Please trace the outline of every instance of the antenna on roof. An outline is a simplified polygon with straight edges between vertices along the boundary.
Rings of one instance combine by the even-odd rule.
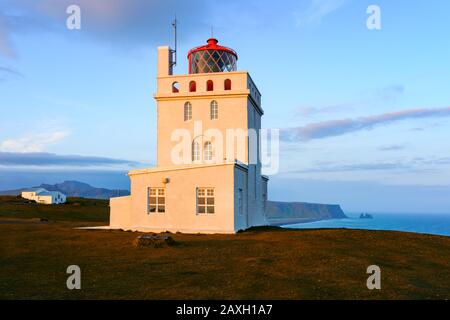
[[[211,26],[211,38],[214,38],[214,29],[212,25]]]
[[[175,14],[174,22],[173,20],[172,24],[174,31],[174,48],[175,49],[171,50],[172,57],[170,65],[171,68],[177,64],[177,19]]]

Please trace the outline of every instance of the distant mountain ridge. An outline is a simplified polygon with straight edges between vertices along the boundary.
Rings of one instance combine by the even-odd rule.
[[[103,188],[97,188],[85,183],[77,181],[64,181],[63,183],[53,184],[44,184],[44,183],[37,187],[45,189],[49,191],[59,191],[67,196],[72,197],[79,197],[97,199],[108,199],[112,197],[125,196],[130,194],[129,190],[121,189],[114,189],[114,190]],[[21,194],[21,192],[31,188],[20,188],[20,189],[0,191],[0,195],[17,195]]]

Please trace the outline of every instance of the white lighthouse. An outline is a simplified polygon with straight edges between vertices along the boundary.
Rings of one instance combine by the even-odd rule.
[[[219,45],[216,39],[210,38],[205,45],[190,50],[188,54],[189,70],[187,74],[174,75],[172,71],[172,50],[166,46],[158,48],[157,91],[154,95],[157,109],[157,167],[130,171],[131,196],[111,199],[110,227],[120,229],[159,232],[166,231],[192,233],[234,233],[242,229],[266,224],[265,213],[268,178],[261,175],[261,166],[259,154],[259,133],[263,111],[261,107],[261,94],[247,71],[237,71],[237,54],[234,50]]]

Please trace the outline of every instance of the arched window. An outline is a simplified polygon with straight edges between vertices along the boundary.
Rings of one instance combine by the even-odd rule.
[[[178,93],[180,89],[180,84],[177,82],[173,82],[172,85],[172,92],[174,93]]]
[[[184,105],[184,121],[187,121],[192,119],[192,106],[190,102],[186,102]]]
[[[207,83],[207,91],[213,91],[214,87],[213,81],[212,80],[208,80]]]
[[[218,105],[217,101],[213,100],[210,104],[210,118],[211,120],[218,119]]]
[[[230,79],[226,79],[224,82],[224,90],[231,90],[231,81]]]
[[[204,160],[207,161],[211,161],[213,157],[213,150],[211,142],[205,142],[204,147]]]
[[[196,92],[196,82],[194,81],[190,81],[189,86],[189,91],[192,92]]]
[[[192,144],[192,161],[195,162],[200,161],[200,155],[201,157],[200,150],[200,146],[198,142],[196,141],[195,140]]]

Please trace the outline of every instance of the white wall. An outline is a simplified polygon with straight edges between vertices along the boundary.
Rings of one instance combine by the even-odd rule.
[[[38,203],[47,204],[56,204],[65,203],[67,199],[65,195],[59,192],[52,192],[52,195],[39,195],[35,194],[39,191],[26,191],[21,194],[23,198],[35,201]]]

